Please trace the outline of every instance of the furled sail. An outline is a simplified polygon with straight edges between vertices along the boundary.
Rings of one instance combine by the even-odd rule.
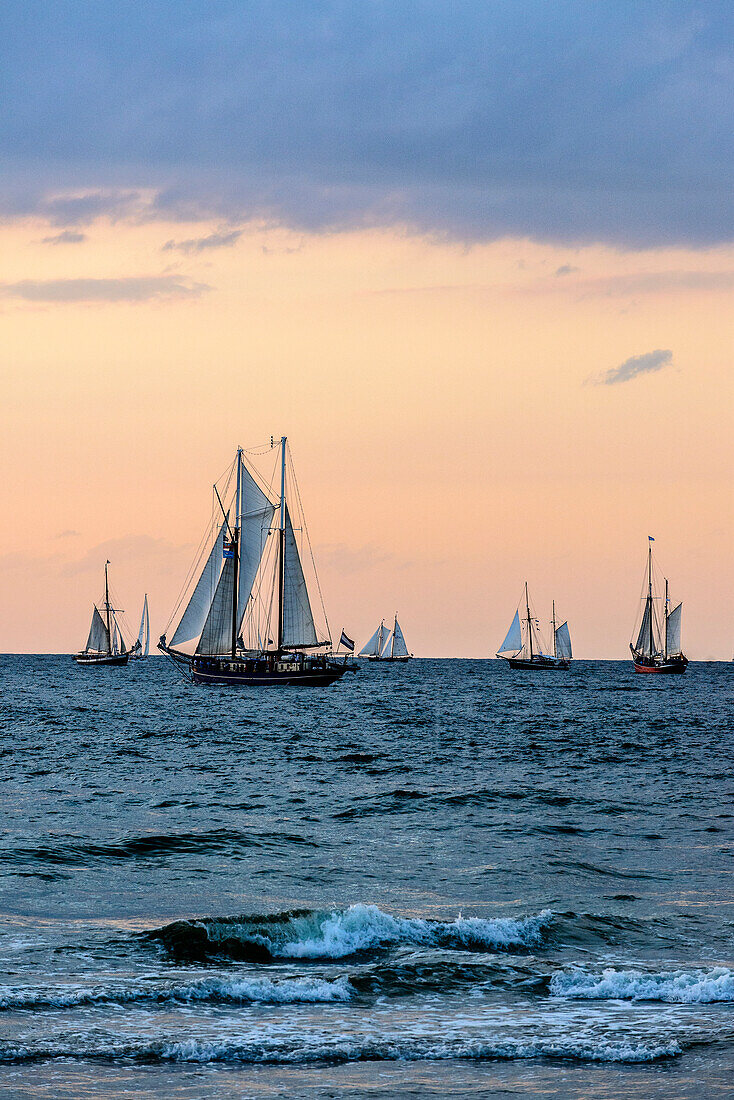
[[[384,627],[382,623],[370,638],[363,648],[359,653],[359,656],[366,657],[379,655],[382,648],[382,641],[384,634]]]
[[[178,625],[170,641],[171,648],[196,639],[201,633],[210,610],[215,594],[223,560],[223,544],[227,523],[222,523],[206,563]]]
[[[284,647],[316,646],[320,644],[317,636],[305,578],[289,513],[286,505],[286,519],[284,544],[283,583],[283,636],[282,643]]]
[[[244,465],[241,465],[239,534],[240,553],[239,589],[238,596],[238,621],[241,627],[272,524],[276,507],[261,489]]]
[[[95,605],[86,648],[86,652],[109,654],[111,651],[109,634],[107,627],[98,610]]]
[[[219,655],[231,652],[232,642],[232,619],[234,588],[235,558],[229,558],[225,561],[209,611],[204,624],[196,653],[207,655]]]
[[[567,621],[557,627],[555,633],[556,655],[563,660],[572,660],[572,649],[569,629]]]
[[[392,656],[397,657],[404,657],[409,655],[407,647],[402,630],[396,618],[394,626],[394,643],[392,652]]]
[[[668,614],[667,625],[667,633],[666,648],[668,656],[678,655],[681,651],[681,637],[682,603],[680,603]]]
[[[510,652],[515,653],[520,651],[523,646],[521,626],[519,615],[519,611],[516,611],[509,630],[505,639],[497,652],[500,653]]]
[[[646,601],[645,607],[636,644],[634,648],[637,653],[646,656],[652,656],[651,647],[651,628],[652,606],[652,600],[648,597]]]

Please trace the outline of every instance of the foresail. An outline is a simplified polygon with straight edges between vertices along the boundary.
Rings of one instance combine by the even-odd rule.
[[[209,611],[203,626],[196,653],[206,655],[220,655],[231,651],[232,641],[232,618],[234,587],[235,559],[228,557],[225,561]]]
[[[87,652],[110,654],[110,642],[109,633],[105,623],[95,605],[86,647]]]
[[[380,651],[378,647],[382,634],[382,626],[380,626],[370,638],[358,655],[363,657],[374,656],[378,655]]]
[[[497,652],[502,653],[510,652],[515,653],[520,651],[523,646],[521,626],[519,615],[519,611],[516,611],[509,630],[502,644]]]
[[[183,614],[169,644],[174,647],[199,638],[205,623],[215,595],[223,561],[223,546],[226,523],[222,523],[206,563]]]
[[[402,630],[396,618],[394,628],[394,645],[392,653],[393,657],[403,657],[409,655],[407,647]]]
[[[391,656],[390,650],[392,638],[392,632],[388,630],[382,647],[381,654],[383,658]]]
[[[249,601],[272,524],[276,507],[261,489],[244,465],[241,467],[240,496],[240,561],[238,607],[238,621],[241,629]]]
[[[283,633],[282,644],[286,647],[315,646],[319,644],[305,578],[289,513],[286,506],[286,519],[284,544],[283,583]]]
[[[150,636],[147,594],[145,594],[137,642],[138,644],[137,648],[142,656],[147,657],[149,654]]]
[[[555,630],[556,656],[564,660],[572,660],[572,649],[569,629],[567,622],[564,622]]]
[[[668,656],[678,655],[681,651],[682,602],[680,603],[668,614],[667,625],[667,635],[666,648]]]

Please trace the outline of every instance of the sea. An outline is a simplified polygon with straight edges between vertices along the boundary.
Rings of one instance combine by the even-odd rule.
[[[390,1097],[691,1098],[734,1097],[734,667],[693,662],[683,678],[635,677],[630,663],[576,662],[570,672],[516,673],[494,660],[416,660],[397,666],[365,664],[331,688],[235,689],[191,685],[162,657],[103,671],[77,667],[67,656],[0,657],[0,1096],[33,1100],[76,1098],[260,1098]]]

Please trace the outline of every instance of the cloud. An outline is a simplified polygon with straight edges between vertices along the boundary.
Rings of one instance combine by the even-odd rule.
[[[178,250],[186,254],[195,254],[206,250],[233,246],[242,235],[243,230],[233,230],[229,231],[218,231],[203,237],[177,241],[170,239],[162,247],[162,251]]]
[[[580,284],[575,284],[575,289],[588,293],[616,297],[682,291],[725,291],[734,288],[734,271],[671,271],[667,272],[642,272],[587,280]]]
[[[43,238],[41,243],[55,245],[84,243],[88,238],[84,232],[66,229],[57,234]]]
[[[220,219],[232,224],[257,217],[315,231],[394,224],[465,240],[486,240],[511,235],[570,242],[603,241],[622,246],[707,245],[734,239],[734,63],[734,6],[727,0],[694,5],[668,0],[623,5],[614,0],[490,4],[467,0],[446,17],[445,0],[406,0],[399,4],[336,0],[297,4],[289,0],[182,4],[177,0],[67,0],[4,0],[0,13],[3,53],[3,104],[0,144],[3,166],[0,213],[9,218],[41,213],[60,226],[87,225],[96,218]]]
[[[195,282],[175,275],[115,278],[80,278],[37,280],[23,280],[12,283],[0,283],[0,297],[23,300],[31,302],[58,303],[103,302],[107,303],[140,302],[164,299],[197,297],[211,289],[207,284]]]
[[[598,384],[611,385],[627,382],[642,374],[655,372],[672,364],[672,350],[659,349],[639,355],[631,357],[616,367],[610,369],[595,379]]]
[[[560,277],[575,273],[577,273],[580,269],[577,267],[569,264],[565,264],[558,267],[555,272],[555,276]]]

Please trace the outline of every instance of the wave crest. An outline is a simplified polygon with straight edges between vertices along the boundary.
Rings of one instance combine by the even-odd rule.
[[[550,984],[551,995],[577,999],[611,999],[676,1003],[710,1003],[734,1001],[734,971],[723,967],[713,967],[687,971],[679,970],[654,973],[637,970],[619,970],[608,968],[597,974],[578,969],[553,974]]]

